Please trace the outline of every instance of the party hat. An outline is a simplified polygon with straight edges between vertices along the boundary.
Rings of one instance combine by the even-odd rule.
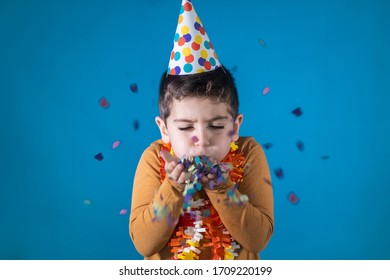
[[[214,70],[221,66],[215,51],[203,26],[190,0],[183,0],[182,3],[172,50],[167,73],[170,75],[183,75],[194,74]]]

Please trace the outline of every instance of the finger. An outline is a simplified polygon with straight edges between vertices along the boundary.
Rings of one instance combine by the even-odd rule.
[[[178,183],[183,184],[185,183],[186,179],[186,172],[181,172],[178,180],[177,181]]]
[[[160,151],[160,154],[162,158],[163,158],[166,163],[173,162],[171,161],[177,162],[178,160],[178,158],[174,156],[170,153],[167,151],[164,150]]]
[[[182,164],[177,164],[177,165],[172,171],[170,174],[170,177],[176,181],[178,181],[179,178],[184,168]]]

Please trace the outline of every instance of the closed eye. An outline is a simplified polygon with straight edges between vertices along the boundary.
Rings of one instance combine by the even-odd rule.
[[[181,131],[188,131],[193,129],[192,125],[191,127],[179,127],[178,129]]]
[[[224,126],[212,125],[208,126],[212,129],[223,129],[226,127]]]

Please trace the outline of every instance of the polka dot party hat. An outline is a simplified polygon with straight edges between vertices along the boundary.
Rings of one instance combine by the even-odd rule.
[[[167,73],[170,75],[183,75],[194,74],[214,70],[221,66],[210,40],[190,0],[183,0],[182,3],[172,50]]]

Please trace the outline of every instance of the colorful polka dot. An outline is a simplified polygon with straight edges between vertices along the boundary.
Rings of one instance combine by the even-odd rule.
[[[210,45],[208,41],[206,41],[204,42],[204,46],[206,49],[210,49]]]
[[[193,42],[191,46],[193,50],[197,51],[198,50],[200,49],[200,45],[195,42]]]
[[[183,36],[186,42],[190,42],[192,38],[193,37],[189,34],[186,34]]]
[[[175,53],[173,50],[171,53],[170,59],[173,60],[175,55]]]
[[[212,65],[211,64],[209,61],[205,61],[204,64],[205,69],[207,70],[211,70]]]
[[[200,26],[199,28],[199,32],[203,35],[205,35],[205,31],[203,27],[204,26]]]
[[[202,50],[200,53],[200,56],[205,59],[208,57],[208,52],[206,50]]]
[[[195,43],[196,43],[200,45],[203,41],[202,37],[198,35],[197,36],[196,35],[194,39]]]
[[[181,24],[182,23],[184,19],[183,15],[179,15],[178,22],[178,24]]]
[[[175,70],[175,74],[178,75],[180,74],[181,70],[179,66],[176,66],[174,70]]]
[[[189,27],[187,25],[183,25],[185,26],[182,26],[181,30],[181,34],[188,34],[189,32]]]
[[[198,22],[196,22],[195,21],[194,26],[197,31],[199,31],[199,30],[201,26],[202,25]]]
[[[193,66],[190,64],[188,63],[184,65],[184,72],[189,73],[193,70]]]
[[[212,66],[216,66],[216,60],[212,57],[213,58],[209,58],[211,59],[209,60]]]
[[[191,3],[187,2],[184,6],[184,10],[188,12],[190,12],[192,10],[192,6]]]
[[[191,54],[185,57],[185,61],[188,63],[192,63],[194,60],[194,56]]]
[[[184,45],[186,41],[184,37],[180,37],[178,41],[178,45],[181,46],[183,46]]]
[[[199,65],[204,66],[204,64],[206,60],[204,58],[200,57],[198,60]]]
[[[174,58],[177,62],[179,60],[181,56],[180,52],[176,52],[174,56]]]
[[[180,37],[180,34],[178,33],[176,33],[174,39],[175,42],[179,42],[178,41]]]
[[[191,49],[189,47],[185,47],[184,49],[183,47],[182,54],[187,57],[188,56],[191,54]]]

